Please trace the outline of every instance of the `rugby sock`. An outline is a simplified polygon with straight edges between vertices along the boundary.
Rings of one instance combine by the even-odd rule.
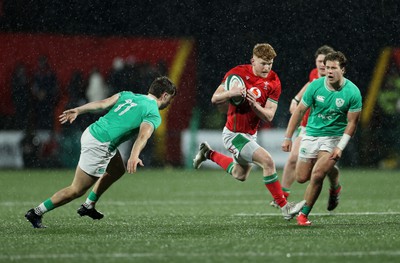
[[[49,211],[53,210],[55,207],[50,198],[46,200],[38,206],[34,208],[35,215],[36,214],[40,216]]]
[[[264,176],[263,178],[265,185],[270,192],[276,203],[281,207],[285,206],[287,203],[287,201],[285,197],[284,196],[280,182],[278,179],[277,173],[275,173],[269,176]]]
[[[331,185],[330,188],[332,191],[336,191],[341,188],[341,184],[339,183],[335,186],[336,185]]]
[[[227,156],[218,152],[214,151],[210,151],[209,159],[217,164],[224,169],[227,173],[232,174],[232,172],[234,165],[233,158]]]
[[[301,210],[301,213],[307,216],[308,216],[311,211],[312,207],[307,205],[306,203]]]
[[[290,194],[290,188],[288,188],[282,187],[283,195],[284,195],[287,200]]]
[[[96,193],[95,194],[92,190],[83,205],[84,206],[88,209],[92,209],[94,206],[96,202],[99,198]]]

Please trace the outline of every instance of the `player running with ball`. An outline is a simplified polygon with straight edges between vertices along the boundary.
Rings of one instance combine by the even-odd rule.
[[[231,103],[229,105],[226,124],[223,130],[223,140],[225,148],[232,153],[232,157],[224,155],[212,149],[207,142],[201,142],[200,149],[193,161],[194,168],[198,169],[204,161],[209,159],[217,164],[236,179],[240,181],[245,181],[249,175],[252,168],[253,163],[262,168],[264,184],[270,192],[272,196],[281,209],[284,219],[289,220],[296,215],[304,204],[304,201],[297,203],[288,203],[283,194],[276,170],[275,164],[270,153],[256,142],[257,132],[261,120],[265,122],[271,122],[274,117],[281,92],[281,84],[277,74],[271,70],[276,53],[271,45],[264,43],[255,45],[251,60],[251,64],[237,66],[226,73],[221,85],[217,88],[213,95],[211,100],[213,104],[220,105],[246,94],[246,100],[242,103],[236,106]],[[246,85],[240,89],[236,84],[227,91],[224,86],[225,80],[232,74],[239,75]]]

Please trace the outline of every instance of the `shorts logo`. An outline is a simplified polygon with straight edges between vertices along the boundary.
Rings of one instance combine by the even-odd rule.
[[[234,146],[232,146],[227,150],[230,152],[234,155],[236,155],[237,151],[235,147],[234,149]]]
[[[98,168],[96,171],[97,174],[104,174],[105,172],[105,168]]]
[[[336,106],[340,108],[341,107],[344,105],[344,100],[341,98],[336,98]]]

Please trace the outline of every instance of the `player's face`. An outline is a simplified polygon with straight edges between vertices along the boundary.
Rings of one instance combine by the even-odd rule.
[[[164,93],[162,96],[162,100],[160,105],[159,108],[160,110],[164,109],[169,106],[172,101],[173,97],[173,96],[167,93]]]
[[[325,76],[326,74],[324,61],[325,57],[325,55],[321,54],[319,54],[316,59],[315,61],[317,70],[318,70],[318,73],[319,77]]]
[[[252,60],[251,58],[251,62],[253,69],[253,73],[257,76],[264,78],[266,78],[270,71],[271,71],[273,63],[273,59],[267,61],[263,59],[256,56],[253,56]]]
[[[327,82],[332,85],[333,84],[340,84],[343,78],[344,70],[344,68],[340,68],[339,62],[337,61],[331,61],[327,60],[325,65],[326,71]]]

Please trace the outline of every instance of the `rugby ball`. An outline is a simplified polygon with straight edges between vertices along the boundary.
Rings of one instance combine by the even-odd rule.
[[[243,80],[239,75],[233,74],[227,77],[225,81],[225,87],[224,85],[225,90],[228,90],[236,84],[234,83],[238,83],[238,87],[245,87],[245,84]],[[230,99],[230,103],[236,106],[239,105],[244,102],[245,98],[245,94],[242,95],[244,96],[235,97]]]

